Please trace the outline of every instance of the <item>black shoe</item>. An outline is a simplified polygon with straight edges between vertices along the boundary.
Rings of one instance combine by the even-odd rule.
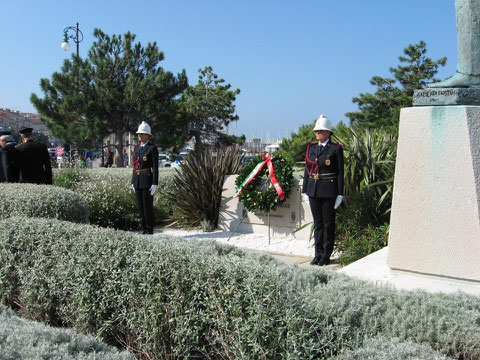
[[[320,260],[320,258],[314,257],[312,261],[311,260],[310,265],[318,265],[318,264]]]
[[[330,260],[328,259],[326,259],[322,258],[318,263],[319,266],[323,266],[328,265],[330,264]]]

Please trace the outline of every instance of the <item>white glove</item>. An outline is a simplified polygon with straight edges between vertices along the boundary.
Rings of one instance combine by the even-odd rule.
[[[309,206],[309,196],[305,193],[303,194],[304,200]]]
[[[342,202],[343,198],[343,196],[341,195],[337,195],[334,206],[334,209],[337,209]]]
[[[149,190],[151,196],[153,196],[156,191],[157,187],[157,185],[152,185]]]
[[[131,184],[131,188],[135,191],[135,188],[133,184]]]

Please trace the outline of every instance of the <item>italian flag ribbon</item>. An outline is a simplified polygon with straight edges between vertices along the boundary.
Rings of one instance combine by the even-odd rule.
[[[261,170],[266,163],[269,173],[271,182],[279,196],[280,200],[284,200],[285,196],[283,191],[275,176],[274,171],[272,160],[272,154],[262,155],[262,162],[259,162],[251,172],[244,180],[240,185],[235,194],[234,193],[234,198],[236,198],[240,195],[243,188],[250,183]]]

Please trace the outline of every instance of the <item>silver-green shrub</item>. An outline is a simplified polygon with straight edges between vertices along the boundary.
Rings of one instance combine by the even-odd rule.
[[[421,345],[410,342],[402,342],[397,339],[387,340],[381,337],[366,340],[362,347],[360,348],[348,351],[344,354],[338,357],[339,360],[410,360],[420,359],[441,360],[446,360],[450,358],[437,352],[427,345]]]
[[[29,359],[40,359],[61,360],[65,359],[80,360],[134,360],[133,356],[126,352],[121,353],[114,348],[102,343],[91,336],[76,333],[67,329],[52,328],[40,323],[31,321],[18,317],[9,309],[4,306],[0,305],[0,359],[4,360]]]
[[[40,217],[57,219],[81,223],[88,223],[88,207],[85,199],[81,196],[69,190],[49,185],[45,185],[10,183],[0,183],[0,196],[3,200],[0,204],[0,220],[12,216]]]
[[[312,359],[334,357],[369,346],[367,339],[382,336],[387,342],[392,339],[427,346],[454,357],[472,360],[480,358],[480,302],[478,297],[463,295],[435,295],[422,292],[401,292],[374,285],[321,269],[303,269],[284,264],[266,255],[261,255],[206,241],[194,241],[164,236],[150,237],[93,226],[43,219],[11,218],[0,223],[0,300],[30,318],[94,334],[109,344],[121,344],[152,358]]]
[[[54,171],[54,184],[68,187],[85,198],[89,208],[89,214],[90,223],[105,227],[127,230],[136,229],[142,226],[135,194],[131,186],[132,169],[126,168],[96,168],[94,169],[63,169]],[[166,219],[171,215],[172,209],[171,201],[165,195],[166,190],[173,186],[173,178],[174,170],[163,168],[159,170],[159,185],[154,198],[154,204],[155,220],[160,221]]]

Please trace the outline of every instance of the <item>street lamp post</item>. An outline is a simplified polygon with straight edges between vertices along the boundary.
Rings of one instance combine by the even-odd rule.
[[[72,39],[76,45],[76,48],[77,52],[76,54],[78,62],[80,60],[79,53],[79,43],[84,40],[83,39],[83,34],[79,28],[79,25],[77,21],[76,26],[77,27],[71,26],[69,26],[65,28],[63,32],[64,34],[64,40],[61,45],[61,47],[64,51],[68,51],[70,49],[70,45],[68,41],[68,39]],[[68,148],[69,160],[70,163],[72,161],[71,156],[71,147],[68,145],[66,145],[66,148]],[[78,68],[77,70],[77,78],[78,76]]]
[[[76,27],[72,26],[69,26],[64,29],[64,40],[61,45],[61,46],[64,51],[68,51],[70,49],[70,45],[67,39],[71,39],[75,42],[77,51],[77,58],[79,55],[79,44],[83,39],[83,33],[81,32],[77,22]],[[75,33],[69,35],[69,31],[73,31]]]

